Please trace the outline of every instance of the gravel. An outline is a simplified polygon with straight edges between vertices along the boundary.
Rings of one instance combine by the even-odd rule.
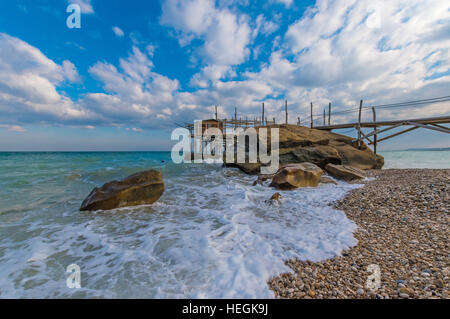
[[[348,218],[354,221],[358,227],[353,235],[359,240],[356,246],[342,252],[340,256],[320,262],[289,260],[285,262],[294,272],[282,274],[270,280],[269,285],[277,298],[429,298],[449,298],[450,254],[449,246],[450,180],[450,170],[412,169],[367,170],[366,176],[377,178],[362,182],[366,186],[351,191],[344,199],[334,204],[337,209],[344,210]],[[373,267],[380,267],[380,281],[376,280]]]

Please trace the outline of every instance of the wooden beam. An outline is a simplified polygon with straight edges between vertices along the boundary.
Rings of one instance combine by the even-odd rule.
[[[288,115],[287,104],[287,100],[285,100],[285,110],[286,122],[286,126],[288,123]]]
[[[325,121],[326,118],[326,112],[324,108],[323,113],[323,125],[324,127],[326,125],[326,121],[325,123],[326,120]]]
[[[218,113],[217,104],[215,107],[215,119],[218,120]]]
[[[358,125],[358,129],[357,127],[358,133],[358,148],[361,149],[361,116],[363,100],[362,101],[361,99],[359,108]]]
[[[264,103],[262,103],[262,120],[263,122],[265,117],[264,110],[265,112],[264,107]],[[264,122],[261,124],[264,125]]]
[[[367,136],[362,130],[361,133],[363,138],[364,140],[364,138],[368,140],[370,144],[373,144],[372,140],[368,137]]]
[[[328,124],[330,127],[331,123],[330,125],[331,121],[331,102],[329,103],[328,118]]]
[[[450,129],[446,127],[438,124],[429,124],[434,126],[437,127],[444,129]]]
[[[426,128],[431,130],[435,130],[441,132],[447,133],[450,134],[450,129],[447,128],[443,129],[445,128],[434,127],[432,126],[419,123],[411,122],[406,122],[410,125],[418,126],[419,127]]]
[[[417,129],[419,128],[415,126],[411,128],[409,128],[407,129],[396,133],[386,137],[382,138],[376,141],[379,142],[380,142],[391,138],[405,133],[409,132],[413,130]],[[372,142],[368,145],[373,145],[374,143]]]
[[[311,128],[313,128],[313,104],[311,101],[311,115],[310,113],[311,121]]]
[[[395,125],[393,125],[385,129],[381,130],[376,130],[375,128],[374,132],[368,134],[365,136],[369,137],[375,134],[380,134],[380,133],[388,131],[400,126],[405,125],[405,123],[403,122],[401,123],[399,123]],[[356,142],[357,140],[358,139],[354,139],[353,142]]]
[[[377,138],[376,127],[374,127],[373,136],[374,134],[374,140],[373,144],[374,146],[374,153],[377,154],[377,142],[378,144]],[[373,118],[373,122],[376,123],[376,111],[374,107],[372,107]]]

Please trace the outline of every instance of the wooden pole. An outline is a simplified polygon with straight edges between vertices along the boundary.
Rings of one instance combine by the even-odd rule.
[[[287,104],[287,100],[285,100],[285,110],[286,122],[286,126],[288,123],[288,117]]]
[[[330,124],[331,122],[331,101],[329,104],[328,119],[328,126],[332,125]]]
[[[262,125],[264,125],[264,120],[265,116],[264,111],[264,103],[262,103]]]
[[[361,114],[362,110],[363,100],[361,100],[360,103],[359,111],[358,122],[358,147],[360,150],[361,146]]]
[[[217,104],[215,107],[215,119],[218,120],[218,115]]]
[[[300,126],[301,123],[300,118],[299,116],[298,119],[297,125]]]
[[[323,113],[323,126],[327,125],[326,124],[326,112],[324,108]]]
[[[373,142],[374,148],[374,153],[377,154],[377,135],[376,131],[377,127],[375,126],[374,127],[374,138]],[[374,107],[372,107],[373,117],[373,123],[375,124],[376,122],[376,111]]]
[[[235,128],[237,128],[237,107],[235,107],[235,119],[234,117],[235,121]]]
[[[275,121],[275,117],[273,117],[273,124],[277,123]]]
[[[311,128],[313,128],[313,104],[311,101],[311,117],[310,115],[311,119]]]

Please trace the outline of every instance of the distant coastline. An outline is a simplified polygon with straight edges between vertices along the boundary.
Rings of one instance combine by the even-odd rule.
[[[447,148],[413,148],[407,149],[404,151],[450,151],[450,147],[445,147]]]

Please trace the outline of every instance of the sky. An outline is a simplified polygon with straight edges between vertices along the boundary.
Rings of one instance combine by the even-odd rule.
[[[280,122],[284,119],[284,101],[288,100],[289,120],[292,124],[309,116],[311,101],[318,115],[331,101],[334,111],[356,108],[362,99],[365,106],[409,101],[450,95],[450,2],[443,0],[396,0],[386,1],[324,0],[313,1],[279,0],[254,1],[246,0],[126,0],[2,0],[0,6],[0,151],[105,151],[171,150],[170,132],[180,124],[213,117],[214,106],[218,104],[219,118],[232,118],[236,106],[239,118],[260,116],[261,104],[265,103],[266,115]],[[379,150],[402,149],[416,147],[450,147],[450,139],[447,134],[420,129],[379,144]],[[450,102],[377,111],[377,119],[402,119],[450,115],[450,106]],[[81,9],[81,28],[68,28],[68,4],[78,4]],[[356,112],[332,116],[332,123],[356,122]],[[363,120],[371,121],[372,113],[368,110],[363,112]],[[323,120],[316,116],[317,124]]]

